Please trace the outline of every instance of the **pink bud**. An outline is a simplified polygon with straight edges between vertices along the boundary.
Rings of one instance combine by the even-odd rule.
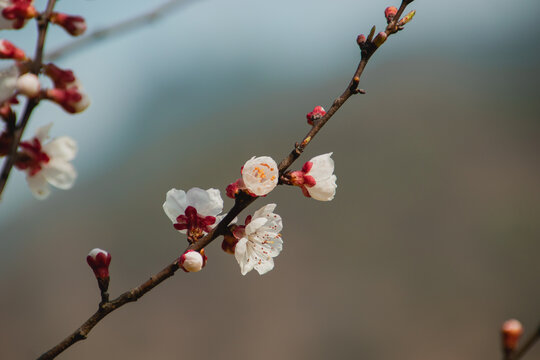
[[[111,261],[111,255],[107,252],[98,248],[94,248],[96,249],[91,250],[87,257],[87,262],[92,269],[97,279],[105,279],[109,278],[109,265]]]
[[[40,89],[40,83],[38,77],[34,74],[30,73],[26,73],[18,78],[16,83],[16,87],[19,92],[20,93],[30,98],[36,97],[39,93]]]
[[[520,338],[523,332],[523,328],[521,323],[515,319],[511,319],[504,322],[501,330],[502,334],[502,338],[503,348],[506,352],[511,352],[516,349]]]
[[[0,41],[0,59],[7,59],[22,60],[26,59],[26,55],[25,55],[24,51],[17,47],[7,40],[3,39],[1,40]]]
[[[358,34],[357,40],[357,44],[360,45],[364,44],[366,42],[366,38],[364,34],[360,34],[359,36]]]
[[[32,5],[33,0],[11,0],[11,5],[6,6],[2,11],[1,14],[5,19],[14,21],[11,25],[13,29],[19,29],[23,27],[28,19],[38,16],[36,9]]]
[[[73,84],[76,80],[76,78],[71,70],[64,70],[51,63],[45,66],[45,73],[53,82],[55,88],[65,89]]]
[[[60,105],[65,110],[70,113],[78,113],[83,111],[90,105],[90,101],[87,95],[83,92],[79,86],[74,86],[67,89],[58,89],[60,88],[47,89],[46,93],[46,97]]]
[[[241,178],[239,179],[233,183],[229,184],[226,189],[226,195],[230,198],[235,199],[238,194],[240,190],[245,189],[245,186],[243,181]]]
[[[396,7],[392,6],[386,8],[384,13],[388,23],[390,23],[398,12],[398,10]]]
[[[192,250],[188,250],[180,257],[179,262],[179,266],[186,272],[198,272],[203,268],[206,263],[206,261],[203,250],[201,250],[202,254],[196,251]]]
[[[51,22],[58,25],[62,27],[70,34],[74,36],[78,36],[83,34],[86,30],[87,26],[85,21],[83,17],[70,15],[63,13],[53,13],[51,17]]]
[[[313,121],[317,120],[323,117],[326,113],[326,112],[322,106],[317,106],[313,109],[314,110],[306,115],[306,116],[308,124],[312,125],[314,124]]]

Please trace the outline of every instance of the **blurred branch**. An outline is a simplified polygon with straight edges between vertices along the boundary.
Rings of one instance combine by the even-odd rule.
[[[48,61],[53,61],[57,59],[71,54],[97,42],[103,39],[121,35],[139,27],[145,24],[149,24],[167,15],[171,14],[174,9],[178,7],[188,5],[196,0],[170,0],[148,12],[136,16],[113,25],[102,28],[58,48],[46,54],[44,58]]]
[[[40,103],[40,98],[28,98],[21,120],[12,128],[8,128],[12,141],[9,153],[6,157],[0,176],[0,199],[14,164],[19,144],[26,126],[34,109]],[[44,46],[51,15],[55,6],[56,0],[48,0],[46,10],[36,18],[36,21],[38,29],[38,37],[36,45],[35,55],[33,60],[29,65],[29,69],[31,73],[38,75],[42,66]]]
[[[518,360],[522,358],[527,352],[536,342],[540,340],[540,325],[538,325],[538,326],[535,330],[524,343],[522,346],[509,356],[508,355],[508,360]]]
[[[97,323],[110,313],[128,303],[136,301],[162,282],[172,276],[180,268],[177,259],[139,286],[128,291],[111,301],[101,302],[97,311],[76,330],[61,342],[37,359],[44,360],[52,359],[78,341],[86,339],[88,334]],[[342,94],[335,100],[327,113],[321,118],[314,121],[314,125],[300,143],[296,143],[293,149],[287,157],[283,159],[279,165],[279,174],[282,175],[302,153],[309,143],[345,102],[353,95],[360,93],[366,93],[358,88],[360,78],[369,60],[382,43],[377,43],[380,34],[374,40],[372,35],[359,44],[361,51],[361,60],[352,78]],[[246,208],[257,199],[241,191],[236,198],[234,205],[214,229],[201,239],[191,244],[186,250],[200,251],[219,236],[225,234],[229,223]],[[389,22],[384,32],[384,39],[388,36],[404,28],[398,25],[399,18],[405,9],[413,0],[403,0],[401,6],[393,20]]]

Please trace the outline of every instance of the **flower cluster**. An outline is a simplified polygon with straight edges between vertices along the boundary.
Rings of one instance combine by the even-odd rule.
[[[79,113],[88,107],[89,99],[79,81],[71,70],[62,69],[53,64],[42,65],[41,58],[35,59],[28,58],[24,51],[8,40],[0,38],[0,59],[6,60],[6,66],[0,69],[0,119],[6,126],[0,127],[0,156],[12,156],[14,167],[25,172],[30,189],[37,198],[46,198],[50,192],[48,184],[63,189],[71,188],[76,177],[76,172],[70,162],[75,156],[77,149],[75,141],[68,137],[61,137],[48,143],[44,142],[52,124],[41,127],[33,138],[15,144],[15,130],[21,125],[17,123],[17,112],[12,107],[19,103],[18,97],[23,96],[32,100],[34,106],[26,107],[32,109],[42,100],[49,100],[56,103],[69,113]],[[21,29],[30,19],[39,18],[43,22],[44,16],[35,9],[33,0],[0,0],[0,29]],[[83,34],[87,28],[84,18],[53,11],[48,18],[49,22],[64,28],[70,35],[77,36]],[[53,86],[49,88],[43,84],[39,77],[48,77]]]
[[[333,173],[334,163],[331,157],[332,153],[316,156],[305,164],[301,170],[286,172],[280,176],[279,166],[272,158],[267,156],[253,157],[247,161],[241,169],[241,178],[227,186],[226,193],[229,198],[237,199],[243,195],[245,200],[254,197],[265,197],[280,183],[300,187],[305,196],[324,201],[328,201],[334,199],[336,188],[336,177]],[[281,231],[283,227],[281,217],[274,212],[277,204],[268,204],[246,217],[243,225],[237,224],[235,218],[228,224],[226,232],[220,231],[223,236],[222,248],[226,253],[233,254],[240,267],[240,271],[244,275],[255,269],[261,276],[274,268],[274,258],[278,256],[283,246]],[[192,245],[211,232],[225,215],[220,215],[223,209],[223,202],[219,190],[215,189],[204,190],[199,188],[192,188],[186,192],[182,190],[172,189],[167,193],[163,209],[172,222],[175,229],[187,235],[188,240]],[[203,250],[200,252],[189,250],[178,259],[179,266],[186,272],[197,272],[203,268],[207,259]]]

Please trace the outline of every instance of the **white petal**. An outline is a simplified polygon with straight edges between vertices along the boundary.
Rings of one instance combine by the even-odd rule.
[[[332,153],[328,153],[314,157],[309,161],[313,163],[312,169],[307,174],[314,177],[316,181],[323,180],[329,178],[333,174],[334,170],[334,162],[331,157]]]
[[[235,249],[235,257],[240,267],[242,275],[246,274],[253,269],[254,265],[255,265],[253,261],[249,258],[249,253],[247,245],[248,240],[246,238],[242,238],[237,242]]]
[[[56,159],[52,158],[46,165],[41,172],[49,183],[54,186],[61,189],[70,189],[73,185],[77,176],[77,172],[71,163],[60,159]]]
[[[267,215],[272,213],[275,209],[277,205],[272,203],[264,206],[259,209],[253,214],[253,218],[263,217],[267,217]]]
[[[336,177],[337,176],[333,175],[329,178],[321,181],[317,181],[316,185],[312,187],[307,187],[307,190],[312,198],[316,200],[323,201],[329,201],[333,199],[335,195],[337,185],[336,184]]]
[[[45,140],[49,139],[49,135],[48,135],[53,125],[53,123],[51,122],[37,129],[35,137],[43,144]]]
[[[0,104],[12,97],[16,89],[16,85],[17,79],[19,75],[19,69],[15,66],[11,66],[0,70]],[[0,14],[0,19],[4,19],[3,18]]]
[[[51,158],[56,159],[67,161],[73,160],[77,152],[77,144],[74,139],[66,136],[62,136],[64,137],[57,138],[51,141],[43,146],[43,151],[48,154]]]
[[[174,188],[167,192],[166,196],[166,200],[163,205],[163,209],[172,222],[176,224],[176,219],[180,214],[184,214],[186,207],[187,207],[186,194],[183,190],[178,190]]]
[[[26,178],[28,185],[34,196],[38,199],[42,200],[46,198],[50,195],[50,189],[44,176],[41,171],[33,176],[27,176]]]
[[[212,189],[204,190],[196,187],[191,189],[187,193],[187,205],[192,206],[196,209],[198,214],[202,216],[216,216],[222,211],[223,207],[223,201],[220,195],[220,191],[217,189],[210,188]]]
[[[251,234],[256,232],[256,231],[267,223],[267,219],[265,218],[252,218],[252,221],[247,225],[245,230],[246,234]]]

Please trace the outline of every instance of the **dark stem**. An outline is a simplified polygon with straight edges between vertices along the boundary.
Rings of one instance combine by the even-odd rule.
[[[511,360],[517,360],[522,358],[527,352],[536,342],[540,340],[540,324],[524,343],[522,343],[524,344],[506,359]]]
[[[117,298],[109,302],[101,303],[98,311],[91,316],[84,324],[61,342],[37,359],[44,360],[52,359],[72,345],[81,340],[86,339],[87,335],[95,325],[111,312],[128,303],[136,301],[162,282],[173,275],[180,268],[176,260],[158,273],[139,286],[124,293]],[[362,74],[370,58],[377,49],[377,46],[368,46],[362,50],[362,58],[351,80],[344,91],[334,102],[326,114],[316,122],[301,143],[297,143],[289,155],[280,162],[279,167],[280,177],[301,154],[313,138],[347,100],[353,95],[359,93],[357,88]],[[241,192],[237,197],[233,206],[227,214],[211,232],[201,239],[189,245],[186,250],[200,251],[219,236],[227,233],[230,222],[258,198]],[[407,4],[412,0],[404,0],[397,14],[402,14]],[[387,26],[395,26],[396,22],[391,23]]]

